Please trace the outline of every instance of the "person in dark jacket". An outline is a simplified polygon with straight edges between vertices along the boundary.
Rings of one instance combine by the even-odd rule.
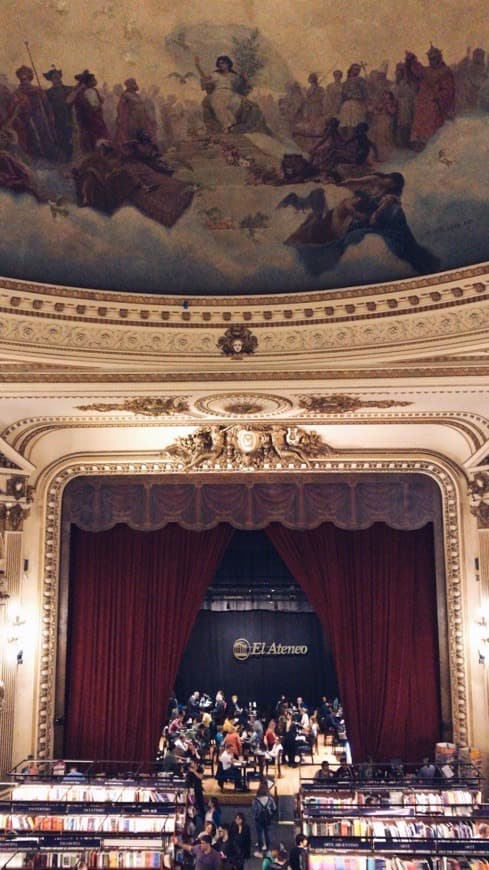
[[[245,818],[243,812],[238,812],[230,826],[229,831],[230,838],[237,847],[241,853],[241,861],[236,870],[243,870],[244,865],[246,860],[250,859],[251,855],[251,832],[250,827]]]

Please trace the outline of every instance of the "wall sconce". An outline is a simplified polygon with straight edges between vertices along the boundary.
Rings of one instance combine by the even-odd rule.
[[[9,645],[16,648],[16,661],[17,665],[23,664],[23,627],[26,621],[18,610],[13,619],[7,624],[7,641]]]
[[[478,642],[479,646],[478,653],[478,658],[479,664],[485,664],[486,658],[486,645],[489,644],[489,628],[488,621],[485,610],[481,610],[479,617],[474,621],[478,627]]]

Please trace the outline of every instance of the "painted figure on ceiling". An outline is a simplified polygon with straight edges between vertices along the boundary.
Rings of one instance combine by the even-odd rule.
[[[75,75],[78,84],[67,98],[67,102],[74,105],[79,132],[80,149],[84,155],[93,152],[100,141],[110,139],[105,122],[103,112],[103,99],[97,87],[97,79],[87,68],[79,74]]]
[[[54,124],[58,154],[65,162],[69,162],[73,155],[73,114],[72,107],[67,101],[68,95],[72,93],[73,87],[64,84],[62,78],[62,70],[52,66],[43,76],[51,85],[45,93],[50,106]]]
[[[212,132],[223,132],[228,133],[257,131],[268,132],[263,116],[257,104],[247,99],[247,95],[251,92],[252,87],[245,75],[235,71],[232,59],[226,55],[220,55],[216,61],[216,67],[213,73],[209,74],[205,73],[200,64],[200,58],[195,56],[194,61],[201,80],[201,87],[207,94],[203,101],[204,121],[208,130]]]
[[[34,74],[32,68],[23,65],[16,70],[16,75],[19,80],[19,84],[14,94],[11,110],[12,125],[18,137],[19,143],[25,154],[33,158],[43,158],[52,159],[56,149],[56,141],[54,129],[54,121],[51,108],[43,89],[37,85],[33,84]]]
[[[418,90],[415,101],[414,115],[411,133],[411,146],[416,150],[422,150],[434,134],[442,127],[446,120],[453,117],[455,105],[455,83],[453,73],[443,60],[442,51],[438,48],[431,46],[427,53],[429,65],[424,67],[412,52],[406,52],[405,62],[408,76],[418,82]]]

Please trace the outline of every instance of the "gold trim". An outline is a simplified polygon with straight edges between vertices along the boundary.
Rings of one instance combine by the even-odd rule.
[[[370,459],[330,456],[318,458],[314,463],[315,471],[301,470],[301,479],[312,473],[316,476],[320,470],[326,475],[352,472],[359,474],[372,472],[425,473],[435,480],[441,491],[445,551],[446,585],[448,624],[450,685],[454,734],[454,741],[462,747],[471,744],[468,717],[468,692],[464,643],[463,585],[461,579],[461,538],[459,508],[457,500],[457,481],[453,469],[439,460],[405,457]],[[138,458],[133,461],[118,462],[110,458],[95,461],[89,457],[70,462],[64,460],[62,466],[52,470],[50,477],[46,482],[45,530],[40,657],[40,692],[37,728],[38,757],[50,757],[53,749],[53,729],[55,697],[56,645],[62,499],[64,488],[70,480],[81,475],[138,475],[147,476],[169,474],[171,478],[177,480],[181,477],[187,482],[193,478],[178,468],[178,463],[173,460],[162,462]],[[243,472],[225,472],[221,471],[198,473],[198,480],[221,480],[238,475],[242,478]],[[277,475],[297,475],[295,471],[255,472],[248,480],[273,479]]]

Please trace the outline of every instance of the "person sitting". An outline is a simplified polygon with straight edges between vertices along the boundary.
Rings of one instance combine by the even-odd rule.
[[[216,60],[216,68],[212,73],[208,74],[201,68],[199,56],[195,56],[194,61],[200,77],[201,87],[207,94],[202,103],[204,122],[208,131],[212,133],[227,133],[260,132],[269,133],[265,120],[258,105],[247,98],[252,88],[247,76],[234,70],[234,63],[228,55],[220,55]]]
[[[418,779],[424,782],[432,782],[436,775],[436,768],[433,762],[430,761],[428,757],[424,757],[422,765],[417,772]]]
[[[31,778],[39,776],[39,768],[37,763],[34,759],[32,755],[29,755],[26,760],[26,763],[21,767],[20,773],[27,778]]]
[[[62,781],[65,782],[82,782],[86,781],[86,776],[80,771],[78,769],[75,764],[69,767],[69,772],[65,774]]]
[[[168,729],[168,736],[176,735],[180,731],[181,731],[184,726],[183,719],[183,713],[178,713],[170,722]]]
[[[347,762],[347,757],[344,753],[340,758],[340,763],[338,767],[334,773],[334,780],[337,782],[348,782],[352,781],[353,777],[353,772],[351,766]]]
[[[216,780],[221,790],[223,790],[224,782],[229,781],[234,782],[236,789],[244,790],[244,784],[240,768],[235,763],[234,755],[225,747],[220,755],[216,776]]]
[[[242,741],[238,732],[234,726],[231,726],[232,730],[227,733],[224,742],[224,747],[232,752],[233,755],[237,758],[241,757],[243,753]]]
[[[315,782],[330,782],[333,780],[334,776],[329,764],[329,760],[323,760],[319,769],[315,773],[313,778]]]

